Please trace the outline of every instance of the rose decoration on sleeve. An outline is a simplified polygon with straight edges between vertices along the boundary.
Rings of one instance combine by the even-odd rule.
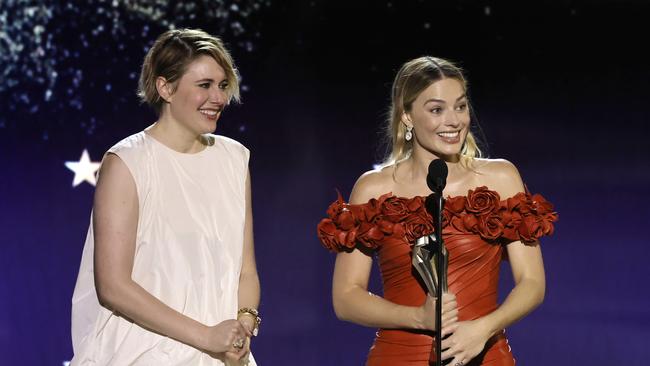
[[[490,190],[486,187],[479,187],[474,190],[469,190],[466,200],[466,208],[467,212],[472,213],[477,216],[486,215],[499,208],[500,202],[500,197],[498,193]]]
[[[329,206],[327,212],[329,218],[322,219],[318,225],[317,230],[319,239],[328,250],[335,251],[339,251],[348,248],[353,248],[356,244],[359,222],[355,217],[349,207],[338,192],[338,199]]]
[[[554,230],[553,222],[558,221],[558,215],[553,210],[553,205],[538,194],[519,193],[514,196],[502,201],[498,193],[485,187],[479,187],[469,191],[467,196],[447,197],[443,214],[443,232],[477,235],[490,242],[504,242],[520,240],[526,243],[533,243],[542,236],[552,234]],[[404,238],[407,242],[411,243],[418,238],[432,233],[434,229],[431,217],[425,208],[424,197],[404,198],[387,193],[364,204],[356,205],[345,203],[339,192],[338,199],[329,206],[327,212],[328,217],[321,220],[318,226],[318,237],[326,248],[332,251],[350,250],[359,245],[372,249],[378,248],[386,237]]]

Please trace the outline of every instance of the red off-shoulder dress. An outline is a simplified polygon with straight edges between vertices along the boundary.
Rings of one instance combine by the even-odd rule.
[[[468,196],[447,197],[443,214],[443,239],[449,253],[448,280],[449,291],[456,294],[460,321],[473,320],[489,314],[497,308],[497,291],[500,262],[505,257],[504,246],[514,240],[535,246],[541,236],[552,234],[558,217],[551,204],[538,194],[520,193],[502,201],[498,193],[483,186],[469,191]],[[425,302],[426,292],[411,264],[411,248],[415,239],[433,232],[432,221],[424,206],[424,197],[404,198],[387,193],[364,204],[348,204],[340,197],[327,209],[327,217],[318,224],[318,235],[324,247],[334,252],[349,251],[359,246],[376,251],[383,284],[384,298],[394,303],[409,306],[420,306]],[[366,366],[431,365],[435,360],[433,333],[406,329],[379,329],[369,353]],[[488,365],[514,365],[514,360],[504,330],[489,339],[483,351],[465,366]]]

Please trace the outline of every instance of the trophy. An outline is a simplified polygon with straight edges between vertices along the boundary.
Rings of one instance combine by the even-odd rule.
[[[438,298],[443,294],[447,292],[447,277],[448,253],[443,243],[438,243],[435,235],[428,235],[416,239],[412,252],[412,264],[418,273],[427,288],[427,292],[431,295]],[[438,272],[437,248],[440,244],[441,267]],[[438,273],[440,273],[440,281],[438,278]]]

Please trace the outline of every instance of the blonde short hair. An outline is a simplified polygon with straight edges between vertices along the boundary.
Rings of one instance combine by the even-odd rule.
[[[156,78],[163,77],[176,88],[176,83],[186,71],[187,66],[201,55],[211,56],[224,70],[228,84],[226,91],[229,102],[240,100],[238,74],[232,58],[220,39],[198,29],[180,29],[176,30],[170,30],[160,35],[146,55],[142,66],[137,93],[141,101],[149,105],[160,115],[164,102],[156,87]]]

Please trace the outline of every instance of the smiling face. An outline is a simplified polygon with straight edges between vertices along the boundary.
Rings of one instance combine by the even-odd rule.
[[[193,134],[198,135],[212,132],[216,129],[217,121],[228,101],[226,90],[228,86],[227,78],[223,68],[210,56],[202,55],[189,64],[185,72],[177,83],[175,89],[166,95],[164,99],[168,102],[163,108],[163,115],[167,114],[182,127]]]
[[[408,110],[404,115],[402,121],[405,125],[413,127],[414,149],[423,149],[438,157],[451,161],[457,161],[468,132],[470,123],[470,117],[466,92],[463,84],[455,78],[444,78],[434,82],[421,92],[413,102]]]

